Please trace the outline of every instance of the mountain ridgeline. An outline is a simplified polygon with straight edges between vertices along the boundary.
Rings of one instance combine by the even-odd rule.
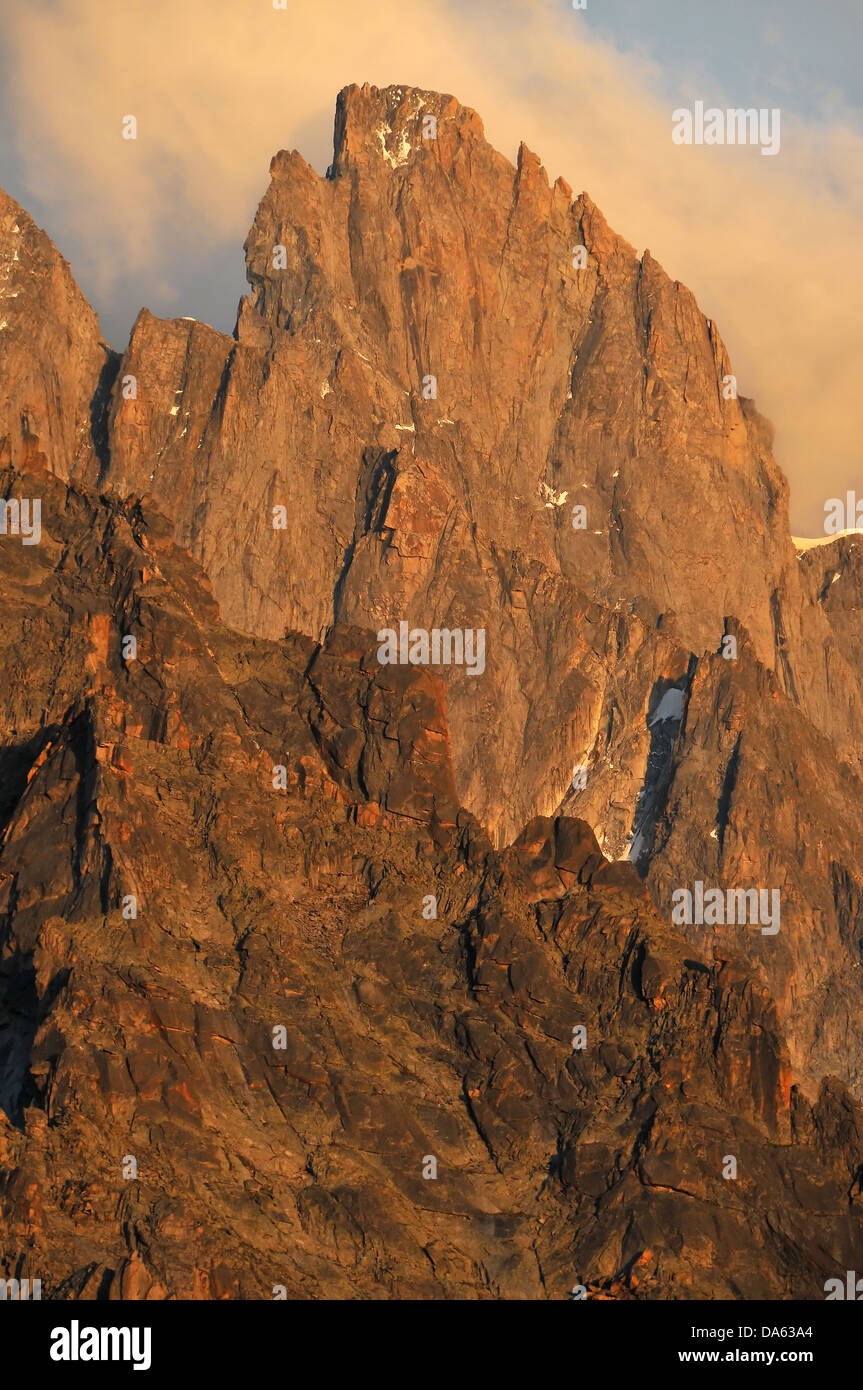
[[[322,178],[296,153],[279,152],[245,246],[249,288],[231,338],[193,320],[139,315],[122,356],[109,348],[65,261],[20,206],[0,192],[0,464],[5,498],[39,502],[40,537],[25,545],[9,506],[0,546],[4,688],[0,820],[0,1269],[40,1278],[54,1297],[412,1297],[643,1298],[813,1298],[863,1260],[863,1037],[863,758],[863,558],[855,535],[797,551],[769,426],[740,390],[717,327],[647,251],[641,257],[522,144],[515,167],[486,142],[479,116],[450,97],[406,87],[347,87],[337,98],[333,163]]]

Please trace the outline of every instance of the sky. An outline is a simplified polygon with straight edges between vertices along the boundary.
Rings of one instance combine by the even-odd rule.
[[[321,174],[330,162],[335,95],[346,83],[402,84],[449,92],[481,114],[489,140],[513,160],[521,138],[541,157],[549,173],[590,194],[615,230],[689,286],[726,341],[742,395],[752,396],[776,428],[775,453],[792,485],[792,528],[798,535],[822,535],[825,500],[854,488],[863,498],[863,274],[863,2],[854,0],[591,0],[579,11],[567,0],[285,0],[285,10],[260,0],[0,0],[0,182],[51,235],[97,312],[107,340],[122,349],[141,306],[164,316],[191,315],[231,333],[245,283],[242,247],[276,150],[297,148]],[[671,138],[673,110],[695,104],[780,109],[781,145],[775,157],[750,146],[676,145]],[[138,140],[121,139],[124,115],[138,119]]]

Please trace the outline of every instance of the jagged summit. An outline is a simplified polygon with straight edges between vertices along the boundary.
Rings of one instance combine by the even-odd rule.
[[[337,98],[334,137],[333,177],[339,176],[371,155],[383,159],[393,170],[407,165],[412,154],[423,152],[435,155],[450,169],[457,153],[464,156],[474,142],[485,143],[483,123],[476,112],[461,105],[454,97],[407,86],[390,86],[381,90],[367,84],[359,86],[353,84],[342,89]],[[433,127],[437,130],[434,139],[427,134]]]
[[[813,1297],[837,1268],[859,1268],[863,1053],[856,1030],[863,994],[863,569],[853,539],[796,554],[770,428],[744,394],[716,325],[648,250],[642,256],[523,145],[514,165],[486,142],[478,116],[452,98],[407,88],[347,87],[338,99],[333,169],[322,179],[297,152],[279,152],[244,246],[249,284],[232,338],[199,323],[140,313],[121,361],[100,345],[97,321],[52,244],[4,202],[0,224],[0,464],[7,496],[42,499],[44,542],[2,536],[8,780],[0,849],[7,1114],[6,1260],[21,1256],[32,1180],[46,1193],[40,1249],[54,1248],[68,1209],[69,1132],[128,1151],[130,1125],[152,1168],[134,1208],[151,1233],[146,1256],[121,1245],[114,1193],[96,1217],[75,1202],[59,1292],[258,1289],[250,1268],[303,1294],[354,1287],[424,1296],[542,1296],[578,1253],[585,1281],[616,1296]],[[781,895],[781,926],[671,917],[675,894],[703,905],[705,892]],[[742,1204],[716,1173],[715,1134],[747,1157]],[[220,1231],[240,1209],[222,1265],[208,1242],[195,1264],[189,1230]],[[438,1154],[461,1194],[418,1179],[414,1154]],[[597,1047],[573,1060],[572,1025],[584,1013]],[[118,903],[152,889],[154,904],[119,925]],[[381,661],[382,630],[400,654],[416,635],[415,658]],[[273,1060],[270,1031],[284,1017],[286,1057]],[[214,1178],[203,1192],[185,1165],[188,1153]],[[296,1255],[282,1280],[270,1263],[287,1245]],[[136,666],[119,654],[130,631],[140,643]]]
[[[60,448],[53,392],[20,391],[1,427],[16,446],[24,416],[55,471],[127,494],[153,493],[171,517],[176,539],[208,572],[225,619],[246,632],[277,639],[288,627],[321,638],[336,620],[375,630],[407,620],[426,629],[484,629],[487,655],[479,683],[462,666],[445,672],[458,797],[505,843],[533,816],[577,807],[615,859],[629,854],[649,782],[653,844],[638,857],[659,902],[692,864],[717,856],[716,818],[731,763],[755,779],[728,809],[716,872],[791,875],[812,940],[838,961],[855,958],[852,898],[834,895],[834,862],[852,865],[857,834],[845,782],[805,811],[815,864],[799,866],[797,823],[766,834],[776,807],[770,780],[756,773],[767,752],[737,745],[746,700],[759,698],[763,668],[799,726],[794,738],[827,740],[856,780],[862,764],[855,734],[863,722],[859,654],[839,637],[835,614],[797,559],[788,524],[788,487],[771,453],[771,430],[742,392],[717,327],[648,250],[639,259],[588,198],[548,179],[537,157],[522,147],[515,166],[485,141],[479,119],[454,99],[405,87],[347,87],[337,101],[335,178],[323,179],[296,153],[278,155],[245,245],[249,283],[233,339],[197,323],[140,315],[119,368],[98,347],[98,327],[75,288],[38,298],[27,365],[12,368],[15,381],[54,379],[54,340],[69,343]],[[747,943],[793,1012],[794,1061],[820,1076],[856,997],[838,965],[829,1002],[792,986],[800,948]],[[653,787],[657,757],[647,717],[667,684],[689,683],[693,660],[706,670],[731,622],[747,633],[747,654],[730,683],[694,681],[679,732],[697,745],[676,744]],[[698,724],[695,695],[721,703],[720,737]],[[87,427],[94,400],[104,426],[97,450]],[[682,797],[690,755],[702,789]],[[863,1076],[863,1052],[854,1051],[841,1074]],[[572,792],[573,767],[589,767],[587,787]],[[840,851],[826,850],[841,805]],[[284,529],[273,528],[273,506],[283,508]],[[422,113],[437,120],[423,137]]]
[[[91,415],[101,419],[101,397],[111,371],[103,372],[114,356],[102,339],[98,318],[74,280],[69,266],[48,237],[14,199],[0,189],[0,440],[6,437],[13,460],[24,458],[28,438],[35,437],[55,471],[62,476],[75,469],[91,469],[95,458]]]

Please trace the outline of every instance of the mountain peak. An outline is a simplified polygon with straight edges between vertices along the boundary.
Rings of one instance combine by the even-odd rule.
[[[816,1297],[836,1270],[860,1268],[859,1191],[863,1114],[834,1078],[863,1095],[860,959],[863,924],[863,563],[851,536],[796,557],[787,522],[787,490],[761,419],[741,394],[715,325],[647,250],[639,260],[586,194],[577,197],[522,143],[515,165],[486,142],[478,115],[446,94],[363,85],[338,96],[332,176],[322,179],[297,152],[279,151],[245,246],[250,287],[232,339],[202,324],[140,312],[121,363],[99,347],[98,324],[57,251],[10,200],[0,200],[0,479],[6,501],[0,557],[0,922],[0,1161],[20,1178],[0,1184],[0,1272],[37,1257],[52,1296],[267,1296],[277,1283],[301,1296],[546,1297],[582,1281],[599,1297]],[[131,1207],[115,1199],[122,1155],[143,1167]],[[719,1165],[725,1144],[743,1160],[739,1190]],[[121,1253],[137,1228],[148,1232],[133,1263]]]
[[[406,85],[391,85],[382,89],[366,84],[353,84],[342,89],[337,98],[335,119],[333,173],[339,174],[352,165],[370,158],[380,160],[391,168],[401,168],[421,151],[437,149],[441,157],[449,162],[459,146],[485,140],[483,124],[476,112],[462,105],[452,96]]]
[[[54,471],[65,475],[76,466],[85,467],[96,459],[91,426],[99,412],[114,356],[102,339],[98,318],[74,280],[69,265],[52,242],[14,198],[0,188],[0,382],[4,383],[0,403],[0,440],[6,438],[11,459],[18,462],[30,454],[34,438]]]

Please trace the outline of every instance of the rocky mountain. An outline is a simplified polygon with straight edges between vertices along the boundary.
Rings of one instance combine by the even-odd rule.
[[[116,356],[101,339],[97,317],[73,279],[69,267],[44,232],[38,229],[25,211],[0,188],[0,382],[0,438],[5,438],[13,461],[26,459],[29,441],[35,439],[53,469],[63,476],[79,467],[91,472],[99,454],[104,452],[106,394],[116,368]]]
[[[771,453],[771,430],[737,387],[727,350],[689,291],[611,231],[590,198],[549,177],[523,145],[515,168],[487,144],[478,116],[449,97],[409,88],[348,88],[338,96],[333,164],[322,179],[295,153],[279,153],[245,247],[249,285],[232,339],[194,321],[139,316],[122,357],[110,350],[60,254],[10,198],[0,200],[0,464],[5,498],[41,500],[41,539],[0,535],[4,712],[0,869],[0,1270],[40,1278],[57,1297],[515,1297],[724,1298],[814,1298],[861,1259],[863,929],[860,725],[861,558],[853,535],[798,553],[789,533],[786,483]],[[380,631],[483,633],[482,660],[381,663]],[[743,925],[681,919],[674,905],[697,885],[781,901],[781,913]]]

